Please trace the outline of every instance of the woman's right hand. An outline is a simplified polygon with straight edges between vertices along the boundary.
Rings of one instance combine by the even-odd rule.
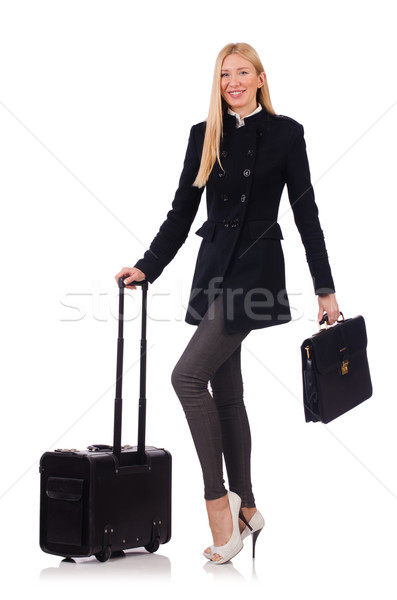
[[[130,289],[136,289],[136,286],[127,285],[129,282],[136,281],[143,281],[146,277],[144,273],[140,270],[134,267],[124,267],[115,277],[117,284],[120,277],[127,277],[124,281],[124,286]]]

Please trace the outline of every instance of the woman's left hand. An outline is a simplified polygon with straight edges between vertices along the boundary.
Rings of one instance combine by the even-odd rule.
[[[319,311],[318,314],[318,321],[321,321],[324,312],[326,312],[328,317],[328,324],[331,325],[336,322],[340,314],[339,307],[336,298],[335,293],[319,295],[318,296]]]

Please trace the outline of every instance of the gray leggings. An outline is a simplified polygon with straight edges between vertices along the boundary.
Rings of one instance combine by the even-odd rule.
[[[252,490],[250,469],[251,437],[248,419],[243,399],[243,386],[240,361],[241,343],[250,330],[231,334],[225,332],[222,298],[221,294],[216,299],[199,325],[172,373],[172,383],[185,412],[202,469],[204,482],[204,496],[207,501],[223,497],[227,492],[224,485],[222,455],[225,460],[230,490],[236,492],[242,499],[241,507],[256,507]],[[212,389],[212,395],[208,388],[209,381]]]

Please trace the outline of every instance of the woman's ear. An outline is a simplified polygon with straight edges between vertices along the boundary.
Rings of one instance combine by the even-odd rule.
[[[265,72],[263,72],[258,75],[258,89],[262,87],[264,84],[266,77],[266,76]]]

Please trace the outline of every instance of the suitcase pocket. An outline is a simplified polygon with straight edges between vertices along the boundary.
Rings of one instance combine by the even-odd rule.
[[[83,496],[84,480],[73,478],[49,477],[47,481],[46,495],[47,497],[47,542],[66,545],[81,546],[83,542],[82,538],[83,526]]]

